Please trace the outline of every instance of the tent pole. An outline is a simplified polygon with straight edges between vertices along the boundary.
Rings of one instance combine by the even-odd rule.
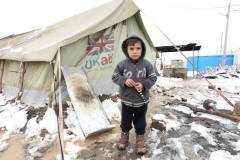
[[[0,73],[1,71],[0,76],[0,93],[2,93],[3,86],[2,82],[3,80],[4,66],[5,60],[1,60],[0,63]]]
[[[63,122],[64,124],[63,113],[62,101],[61,92],[61,77],[62,75],[61,68],[60,47],[58,50],[58,55],[57,53],[58,59],[57,58],[58,64],[58,79],[59,95],[59,100],[58,98],[59,104],[58,102],[59,106],[59,110],[58,114],[59,112],[58,119],[58,132],[60,145],[61,151],[61,156],[62,160],[64,160],[64,127]]]
[[[20,73],[19,82],[18,87],[19,85],[18,90],[19,88],[17,95],[16,100],[20,100],[23,94],[23,87],[24,75],[26,71],[25,67],[25,63],[23,62],[21,62],[20,67]]]

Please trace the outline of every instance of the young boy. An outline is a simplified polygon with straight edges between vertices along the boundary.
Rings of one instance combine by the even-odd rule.
[[[123,150],[125,149],[129,142],[129,132],[132,127],[132,121],[135,127],[136,137],[136,153],[141,155],[146,153],[147,151],[144,144],[144,136],[146,125],[146,117],[147,107],[149,100],[149,90],[155,83],[157,79],[154,69],[151,63],[144,59],[146,48],[144,43],[142,39],[136,36],[132,36],[123,41],[122,46],[122,50],[126,56],[126,59],[118,63],[116,67],[112,76],[113,82],[120,86],[120,96],[122,104],[121,123],[120,128],[121,126],[122,131],[120,139],[117,144],[118,149]]]

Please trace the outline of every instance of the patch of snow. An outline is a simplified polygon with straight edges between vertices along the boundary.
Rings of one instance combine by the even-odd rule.
[[[77,158],[79,154],[79,152],[82,148],[79,146],[69,142],[66,144],[65,151],[66,153],[64,155],[64,159],[67,160],[73,160],[77,159]],[[61,160],[61,156],[62,155],[58,154],[57,153],[56,160]]]
[[[165,115],[163,114],[154,114],[152,117],[152,119],[159,121],[163,121],[165,123],[166,127],[166,129],[167,131],[171,129],[175,130],[179,128],[180,127],[180,123],[179,122],[175,120],[167,119]]]
[[[39,146],[35,146],[31,148],[28,150],[28,152],[31,156],[35,157],[39,155],[38,148],[39,150]]]
[[[57,118],[57,117],[54,110],[52,108],[48,107],[47,111],[46,111],[42,121],[40,121],[40,126],[43,128],[47,129],[50,134],[53,134],[57,132],[58,131]]]
[[[174,87],[182,87],[182,85],[176,84],[176,82],[183,81],[183,79],[179,78],[172,78],[162,77],[158,77],[156,83],[154,87],[157,85],[166,89],[167,90]]]
[[[153,128],[150,130],[149,137],[150,135],[150,139],[157,139],[156,143],[157,146],[159,142],[160,144],[160,139],[158,139],[160,137],[158,136],[159,130],[157,129]]]
[[[3,111],[0,114],[0,127],[6,127],[6,129],[10,132],[16,132],[25,125],[26,121],[27,114],[26,116],[26,111],[22,110],[21,109],[25,107],[25,106],[19,103],[15,105],[13,104],[6,104]]]
[[[214,98],[215,102],[216,100],[217,102],[216,108],[219,109],[223,109],[233,111],[234,108],[227,103],[223,98],[219,96],[219,97]]]
[[[81,126],[76,126],[73,128],[71,128],[71,131],[75,134],[76,134],[79,139],[80,137],[80,140],[85,140],[85,137],[83,133],[81,128],[79,127]]]
[[[55,141],[57,138],[57,134],[53,134],[53,135],[46,134],[44,138],[43,140],[43,138],[38,136],[39,137],[33,137],[35,138],[29,141],[28,139],[28,142],[30,145],[26,147],[27,152],[28,154],[26,158],[27,159],[32,159],[32,156],[35,160],[35,158],[39,158],[43,156],[44,150],[46,150],[50,148],[52,145],[54,140]]]
[[[39,135],[41,131],[41,127],[37,122],[37,117],[35,117],[33,118],[28,121],[27,128],[25,132],[26,136],[27,134],[26,139],[27,139],[34,136]]]
[[[105,111],[108,117],[111,121],[114,120],[120,121],[121,115],[121,113],[118,106],[121,104],[120,99],[118,99],[118,102],[114,102],[110,99],[107,99],[103,101],[102,104],[103,108]]]
[[[194,122],[190,124],[191,128],[192,131],[196,131],[197,132],[209,142],[209,144],[216,145],[216,144],[212,136],[208,133],[208,132],[211,130],[202,125],[197,124]]]
[[[158,151],[160,151],[158,147],[161,141],[161,139],[158,134],[160,131],[156,129],[152,128],[149,133],[148,135],[148,139],[154,140],[154,143],[150,143],[149,145],[149,149],[150,147],[153,151],[153,155],[156,156],[160,153]],[[166,133],[161,133],[161,135],[165,134]],[[156,149],[157,151],[155,151]]]
[[[213,83],[218,87],[222,89],[220,90],[231,93],[237,93],[235,92],[240,90],[240,79],[238,78],[230,78],[228,79],[217,79],[213,80]]]
[[[2,137],[1,136],[0,143],[0,152],[1,152],[7,149],[9,143],[7,141],[10,137],[9,133],[7,132],[6,131]]]
[[[194,112],[192,110],[187,107],[183,106],[173,106],[172,109],[173,109],[180,112],[187,114],[191,114]]]
[[[10,136],[9,132],[5,132],[3,136],[1,137],[0,141],[4,141],[9,139],[10,137]]]
[[[0,106],[3,107],[1,106],[6,105],[6,97],[2,94],[0,94]]]
[[[240,151],[240,140],[236,141],[238,142],[231,142],[232,146],[235,147],[234,150],[239,151]]]
[[[77,158],[78,153],[81,149],[80,146],[76,145],[72,143],[68,142],[66,145],[65,150],[69,156],[70,155],[72,156],[70,157]]]
[[[193,105],[197,105],[202,104],[202,101],[197,99],[191,98],[189,98],[188,100],[188,104],[189,103]],[[203,107],[202,106],[202,108],[203,108]]]
[[[201,92],[197,91],[193,91],[192,94],[193,98],[196,100],[201,102],[201,103],[205,102],[203,101],[209,98],[208,97],[203,95]]]
[[[147,158],[144,156],[140,157],[142,158],[138,158],[135,160],[151,160],[151,158]]]
[[[161,153],[161,149],[156,149],[153,151],[153,155],[159,155]]]
[[[75,137],[76,136],[72,134],[68,134],[68,130],[64,129],[64,134],[63,138],[64,136],[64,141],[68,141]]]
[[[83,139],[84,141],[85,137],[81,128],[80,125],[78,118],[74,110],[73,109],[72,105],[69,105],[68,109],[67,110],[68,115],[67,118],[66,117],[64,121],[67,126],[68,126],[68,130],[69,130],[79,137],[82,141]],[[65,135],[64,138],[65,140]]]
[[[8,143],[5,141],[1,142],[0,143],[0,152],[2,152],[7,149],[7,148],[9,144],[10,143]]]
[[[11,133],[14,132],[12,133],[16,132],[23,127],[24,127],[25,123],[26,125],[27,119],[27,115],[25,110],[22,110],[14,114],[11,118],[12,119],[8,119],[7,123],[6,121],[6,126],[5,126],[8,131],[9,132]]]
[[[200,116],[197,117],[201,117],[211,119],[217,121],[218,121],[223,124],[233,124],[233,121],[230,120],[225,118],[213,115],[205,113],[201,113]]]
[[[228,131],[224,131],[226,132],[221,133],[221,138],[222,136],[225,140],[227,138],[228,139],[232,139],[232,138],[236,139],[240,138],[240,135],[238,135],[234,133]]]
[[[231,155],[228,151],[222,150],[217,150],[219,151],[212,152],[210,156],[209,160],[238,160],[240,159],[240,155]]]
[[[194,153],[197,155],[199,154],[197,153],[199,150],[203,150],[203,147],[201,145],[197,144],[193,146]]]
[[[172,145],[170,145],[171,149],[173,149],[177,152],[177,156],[180,157],[175,159],[188,159],[185,155],[185,153],[182,145],[178,138],[169,138],[168,140],[167,138],[167,143],[170,144]]]

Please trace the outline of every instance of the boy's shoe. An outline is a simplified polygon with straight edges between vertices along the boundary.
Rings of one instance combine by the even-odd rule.
[[[145,139],[144,141],[144,135],[136,135],[136,153],[140,155],[144,155],[147,151],[147,150],[144,144],[145,142],[144,143]]]
[[[126,132],[127,133],[123,132],[122,131],[121,136],[117,144],[117,148],[120,150],[124,150],[127,146],[129,142],[129,134],[130,133]]]

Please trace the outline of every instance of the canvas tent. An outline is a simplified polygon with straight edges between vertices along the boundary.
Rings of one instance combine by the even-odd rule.
[[[45,28],[36,30],[21,34],[7,37],[0,40],[0,66],[1,70],[0,79],[0,89],[8,96],[20,96],[22,101],[28,104],[34,105],[46,103],[52,96],[58,82],[57,78],[59,62],[62,67],[82,67],[86,74],[89,82],[93,88],[95,93],[100,94],[104,93],[107,94],[117,91],[117,87],[111,82],[111,76],[114,68],[119,61],[125,58],[121,50],[121,43],[126,37],[132,34],[138,35],[145,41],[147,50],[146,58],[152,62],[154,62],[156,56],[156,52],[143,24],[139,10],[136,4],[131,0],[115,0],[64,20],[60,22]]]

